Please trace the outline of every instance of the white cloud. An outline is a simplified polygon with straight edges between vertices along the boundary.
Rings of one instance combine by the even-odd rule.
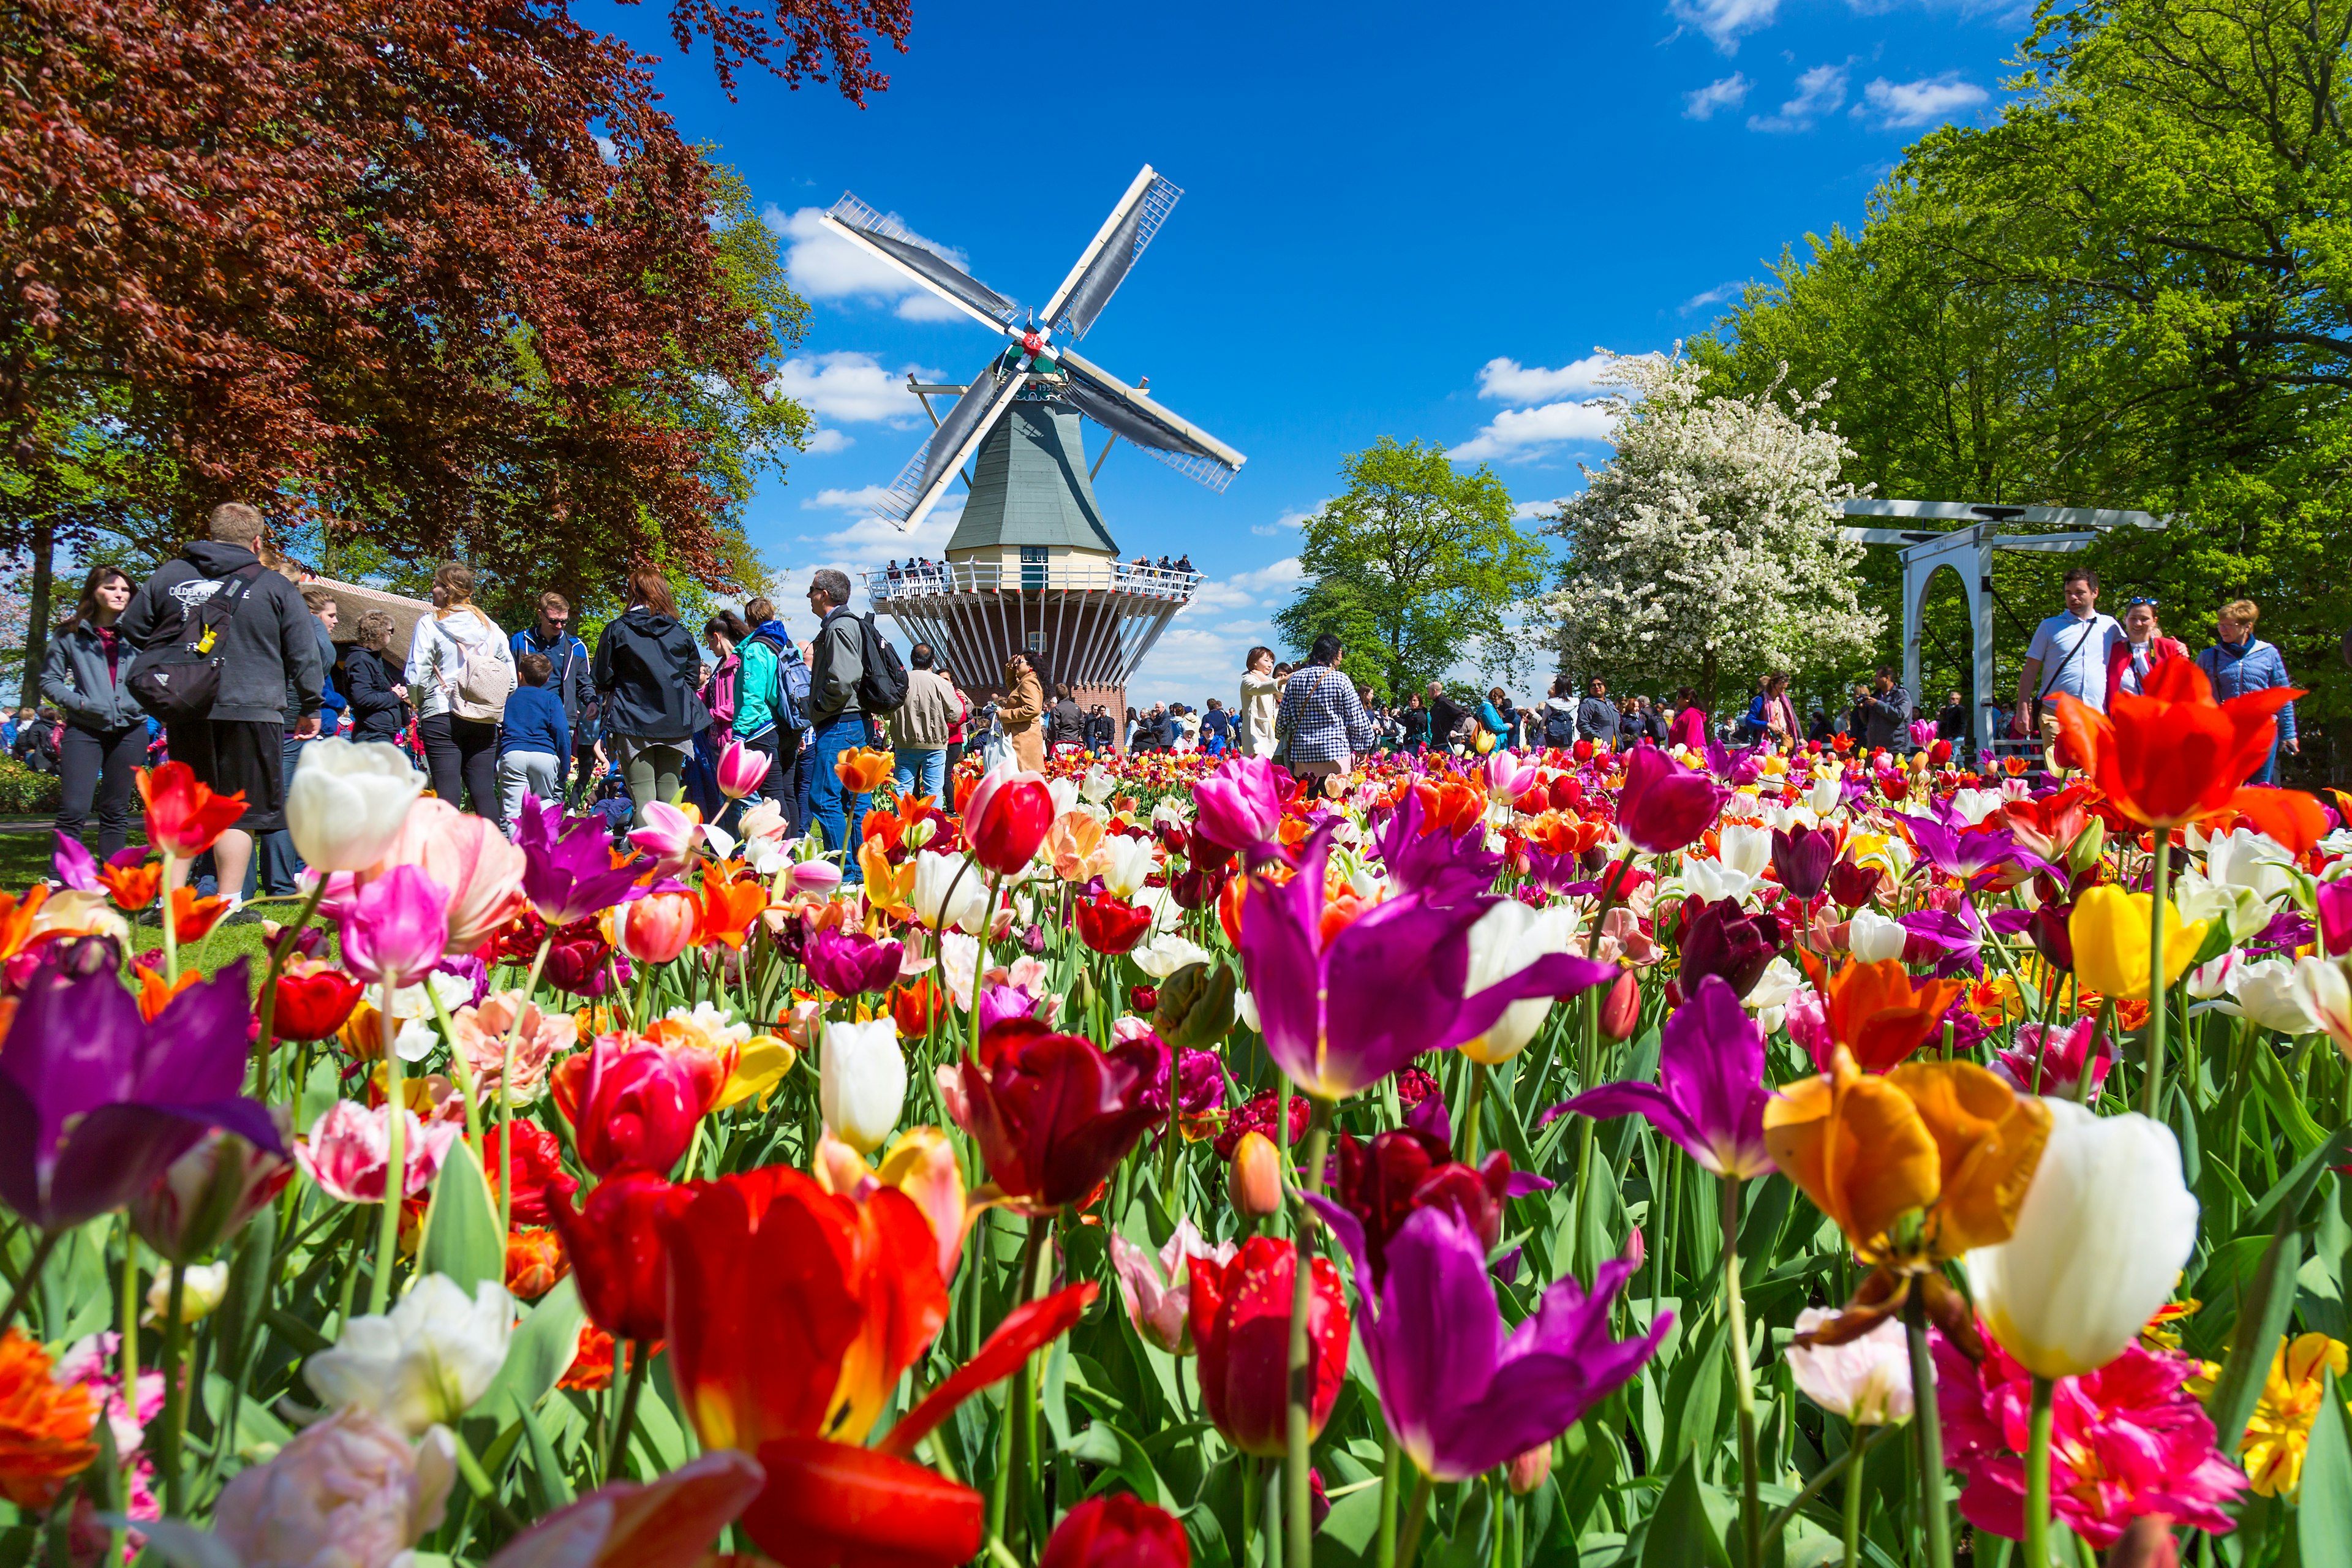
[[[1740,297],[1747,285],[1743,279],[1726,282],[1695,295],[1684,302],[1679,309],[1679,313],[1686,315]]]
[[[1470,440],[1447,451],[1447,457],[1456,461],[1508,460],[1529,458],[1557,446],[1606,443],[1612,437],[1614,415],[1607,401],[1598,399],[1587,402],[1560,401],[1532,408],[1504,410]]]
[[[1709,121],[1718,110],[1738,108],[1743,101],[1752,84],[1742,73],[1736,72],[1731,76],[1710,82],[1707,86],[1684,94],[1685,117],[1702,121]]]
[[[1779,132],[1809,131],[1817,117],[1836,111],[1845,101],[1847,71],[1843,65],[1822,64],[1802,73],[1797,79],[1797,95],[1783,103],[1776,116],[1751,116],[1747,124],[1751,131]]]
[[[772,204],[761,213],[764,223],[788,243],[786,267],[794,288],[805,298],[814,300],[856,300],[895,306],[895,314],[910,321],[963,320],[962,312],[904,274],[845,238],[823,221],[824,209],[809,205],[788,213]],[[914,234],[916,242],[969,270],[969,260],[963,252]]]
[[[1567,498],[1556,498],[1549,500],[1521,501],[1515,504],[1512,518],[1517,521],[1528,521],[1550,517]]]
[[[1286,531],[1302,528],[1307,521],[1322,510],[1328,502],[1328,498],[1308,508],[1286,511],[1272,523],[1251,526],[1250,531],[1257,537],[1277,537]]]
[[[1869,115],[1881,128],[1911,129],[1942,121],[1957,112],[1985,103],[1990,96],[1985,89],[1960,79],[1958,71],[1951,71],[1904,83],[1893,83],[1880,78],[1864,88],[1864,102],[1854,107],[1855,116]]]
[[[823,426],[812,432],[804,448],[805,454],[813,456],[831,455],[845,449],[854,444],[854,440],[836,429]]]
[[[1736,54],[1740,36],[1769,26],[1775,19],[1779,0],[1672,0],[1668,10],[1679,22],[1702,31],[1725,56]]]
[[[1595,392],[1600,385],[1598,377],[1610,363],[1608,356],[1597,353],[1557,369],[1523,366],[1507,356],[1491,359],[1477,372],[1478,396],[1520,405],[1534,404],[1572,394]]]
[[[919,402],[905,384],[908,374],[936,380],[939,374],[910,364],[895,374],[884,368],[872,354],[849,350],[788,359],[768,384],[772,394],[793,398],[821,419],[841,424],[879,422],[899,428],[914,427],[920,411]]]

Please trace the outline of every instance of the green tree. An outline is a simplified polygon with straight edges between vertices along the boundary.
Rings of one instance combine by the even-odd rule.
[[[1486,466],[1465,475],[1433,445],[1381,437],[1372,447],[1349,455],[1340,465],[1345,491],[1307,521],[1300,555],[1306,583],[1275,619],[1286,647],[1302,655],[1322,632],[1337,632],[1349,649],[1344,666],[1354,678],[1395,698],[1417,689],[1470,656],[1488,673],[1515,674],[1515,645],[1507,617],[1517,605],[1542,588],[1548,562],[1541,541],[1517,527],[1509,492]]]

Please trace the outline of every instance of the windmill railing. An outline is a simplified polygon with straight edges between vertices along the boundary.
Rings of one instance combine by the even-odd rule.
[[[871,569],[863,574],[863,588],[877,605],[936,595],[1036,592],[1097,593],[1164,601],[1180,605],[1189,602],[1205,575],[1198,572],[1119,563],[1049,561],[1043,563],[920,563],[895,569]]]

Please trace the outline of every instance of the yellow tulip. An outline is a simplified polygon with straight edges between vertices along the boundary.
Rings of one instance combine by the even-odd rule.
[[[2068,921],[2077,977],[2083,988],[2112,997],[2151,1000],[2149,944],[2153,895],[2129,892],[2103,883],[2081,894]],[[2165,986],[2168,988],[2189,969],[2210,925],[2210,921],[2186,922],[2168,900],[2165,911]]]
[[[795,1064],[798,1055],[793,1046],[774,1036],[763,1033],[752,1037],[741,1046],[735,1068],[713,1109],[725,1110],[756,1097],[763,1111],[775,1087]]]

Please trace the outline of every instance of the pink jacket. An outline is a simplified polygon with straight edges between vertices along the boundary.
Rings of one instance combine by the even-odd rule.
[[[1678,710],[1669,724],[1668,740],[1671,745],[1686,746],[1695,750],[1704,750],[1706,731],[1706,714],[1704,709],[1694,704]]]
[[[2110,650],[2106,686],[2107,709],[2111,712],[2116,697],[2121,692],[2124,677],[2131,659],[2130,644],[2119,640]],[[2188,658],[2185,644],[2174,638],[2158,637],[2150,647],[2149,668],[2151,674],[2156,666],[2171,659]]]

